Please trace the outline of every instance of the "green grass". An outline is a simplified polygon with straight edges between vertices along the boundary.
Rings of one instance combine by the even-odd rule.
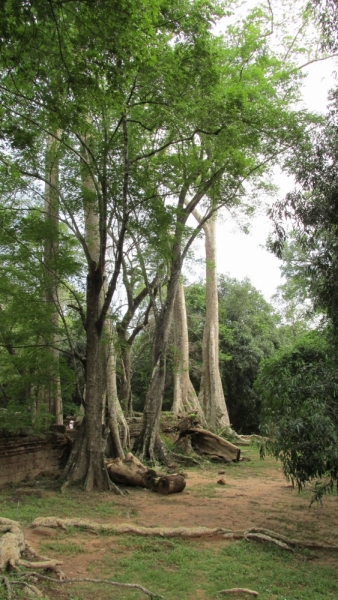
[[[334,568],[307,563],[305,554],[291,555],[277,548],[261,546],[245,542],[203,545],[195,541],[169,540],[153,540],[132,538],[128,540],[122,539],[119,546],[124,556],[114,561],[113,572],[110,556],[105,556],[100,563],[102,571],[118,581],[127,581],[133,578],[170,599],[175,600],[179,598],[194,598],[197,590],[204,591],[205,598],[214,597],[221,589],[235,587],[247,587],[258,591],[262,600],[267,600],[273,595],[279,600],[309,600],[321,600],[338,597],[338,584]]]
[[[244,541],[232,543],[220,542],[210,543],[206,546],[198,541],[189,541],[140,538],[128,536],[118,538],[117,546],[110,550],[106,550],[99,560],[89,566],[88,578],[105,578],[120,582],[129,582],[138,583],[170,600],[186,599],[191,600],[197,596],[204,599],[222,597],[217,594],[222,589],[236,587],[245,587],[258,591],[260,600],[335,600],[338,596],[338,583],[335,570],[332,566],[312,563],[307,560],[311,557],[310,552],[290,554],[274,547],[252,544]],[[133,600],[146,597],[139,592],[94,585],[86,584],[74,584],[68,587],[69,594],[68,598],[75,600],[86,600],[92,597],[99,600],[107,600],[113,597],[117,600]],[[63,553],[65,544],[50,542],[44,548],[54,545]],[[47,586],[44,592],[51,597],[51,589]]]
[[[41,545],[42,551],[50,556],[53,554],[57,554],[63,556],[75,555],[84,553],[87,551],[83,547],[78,544],[71,541],[64,542],[57,540],[52,540],[54,541],[47,542]]]
[[[107,499],[105,495],[95,493],[91,494],[87,494],[79,489],[73,488],[62,495],[59,491],[46,492],[42,498],[37,498],[33,496],[16,496],[15,487],[0,491],[1,516],[20,521],[21,524],[26,525],[30,524],[35,518],[47,516],[57,516],[61,518],[69,517],[94,518],[103,518],[126,514],[122,507],[116,505],[114,500]]]

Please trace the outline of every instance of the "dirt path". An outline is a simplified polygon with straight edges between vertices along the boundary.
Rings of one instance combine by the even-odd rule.
[[[287,483],[279,466],[271,460],[260,462],[254,458],[253,461],[223,468],[215,466],[203,471],[187,471],[187,486],[183,493],[166,496],[162,496],[147,490],[129,488],[129,494],[122,498],[114,496],[114,514],[103,517],[95,515],[95,504],[112,503],[112,494],[97,494],[94,499],[92,520],[99,522],[116,523],[126,522],[146,526],[199,526],[214,527],[220,526],[234,530],[245,529],[255,526],[267,528],[302,540],[315,540],[331,544],[338,544],[338,499],[336,495],[325,497],[323,506],[314,505],[310,508],[311,491],[299,494]],[[116,537],[99,537],[79,531],[74,535],[74,541],[82,546],[85,552],[67,557],[65,571],[69,577],[80,576],[87,573],[89,566],[92,570],[106,553],[117,550],[118,541]],[[27,529],[25,533],[28,540],[33,546],[42,548],[60,535],[59,531],[41,529],[35,530]],[[338,568],[338,556],[327,557],[327,562],[334,562]],[[200,542],[206,545],[217,543],[221,541],[207,539]],[[226,485],[216,484],[220,478],[225,478]],[[73,516],[82,517],[80,509],[78,514]],[[93,501],[92,494],[87,500]],[[81,499],[86,502],[85,494]],[[225,473],[219,474],[222,469]]]

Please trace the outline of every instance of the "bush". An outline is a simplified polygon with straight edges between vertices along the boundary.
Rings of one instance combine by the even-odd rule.
[[[302,337],[295,345],[278,351],[263,363],[255,387],[262,399],[262,431],[269,439],[266,448],[269,453],[281,460],[284,473],[288,479],[300,489],[309,481],[319,478],[329,477],[330,489],[333,483],[338,484],[338,374],[333,350],[325,336],[319,332],[312,332]]]

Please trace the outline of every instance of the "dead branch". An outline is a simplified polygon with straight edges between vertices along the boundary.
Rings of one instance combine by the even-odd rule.
[[[259,595],[258,592],[249,589],[243,588],[233,588],[231,589],[225,589],[218,592],[218,594],[246,594],[254,596],[258,596]]]
[[[165,600],[163,596],[149,590],[138,584],[122,583],[104,579],[82,578],[69,578],[61,580],[52,578],[41,574],[37,572],[35,573],[26,573],[26,575],[30,577],[33,576],[41,580],[45,580],[51,582],[59,584],[76,583],[95,583],[109,585],[115,587],[131,589],[137,589],[141,591],[152,599]]]

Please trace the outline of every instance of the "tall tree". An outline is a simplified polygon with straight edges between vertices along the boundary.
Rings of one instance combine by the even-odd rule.
[[[175,415],[184,412],[195,412],[200,415],[202,420],[205,420],[196,392],[190,379],[189,368],[189,347],[188,328],[184,288],[181,280],[177,289],[174,305],[173,312],[174,346],[174,389],[172,411]]]
[[[202,371],[199,396],[199,400],[202,407],[209,427],[214,430],[223,430],[230,427],[230,421],[224,395],[219,366],[219,325],[218,302],[217,275],[217,268],[216,261],[217,257],[216,240],[216,213],[210,220],[203,225],[205,240],[206,287],[206,312],[203,337]],[[199,223],[202,219],[198,211],[194,211],[194,216]]]
[[[138,226],[138,206],[155,217],[157,197],[147,198],[143,162],[154,174],[156,170],[156,155],[187,140],[191,140],[196,134],[196,117],[181,96],[191,100],[194,88],[201,85],[191,74],[210,64],[210,52],[203,58],[202,47],[210,41],[210,22],[223,11],[216,5],[186,3],[186,10],[182,10],[182,4],[123,3],[116,12],[112,5],[74,1],[65,5],[53,2],[47,5],[37,0],[32,6],[18,4],[16,13],[8,2],[3,25],[2,98],[6,113],[5,135],[7,145],[1,158],[10,169],[13,165],[24,179],[45,182],[45,176],[40,169],[42,137],[58,129],[62,130],[62,136],[54,136],[60,144],[63,163],[62,176],[57,189],[63,220],[77,238],[87,262],[86,291],[86,308],[78,306],[86,330],[86,354],[85,358],[86,388],[84,431],[86,441],[81,455],[73,455],[67,468],[71,480],[86,478],[86,489],[109,487],[109,483],[105,474],[101,438],[102,404],[101,341],[111,302],[117,288],[128,230]],[[113,261],[107,254],[107,234],[114,229]],[[35,41],[33,48],[28,45],[32,34]],[[190,70],[181,69],[186,60]],[[106,294],[102,295],[107,275]],[[81,181],[89,179],[83,187]],[[52,50],[48,58],[47,48]]]
[[[133,0],[115,4],[74,0],[66,2],[35,0],[29,4],[19,1],[6,3],[1,27],[1,97],[4,120],[1,160],[8,170],[23,182],[35,182],[36,190],[46,179],[41,167],[44,138],[60,128],[62,136],[54,136],[60,144],[62,163],[58,192],[61,218],[77,240],[86,264],[85,308],[74,291],[75,304],[84,324],[86,339],[86,417],[84,428],[88,452],[83,452],[80,461],[71,460],[69,471],[73,480],[85,478],[87,489],[106,489],[109,485],[104,469],[101,439],[102,405],[102,382],[98,377],[101,341],[110,307],[118,286],[126,240],[133,230],[141,231],[159,250],[169,267],[166,297],[153,303],[156,325],[153,358],[153,373],[147,396],[143,429],[139,442],[140,454],[154,460],[163,454],[159,434],[159,418],[165,370],[165,358],[174,301],[184,258],[193,240],[213,213],[206,205],[201,224],[192,232],[187,224],[190,215],[214,189],[222,204],[235,205],[243,192],[243,182],[262,175],[264,166],[301,139],[308,117],[291,109],[297,97],[298,76],[293,67],[278,60],[268,47],[266,25],[271,23],[271,15],[261,10],[253,11],[243,23],[229,27],[223,40],[212,35],[211,26],[225,11],[219,3]],[[87,186],[86,201],[98,221],[96,256],[90,249],[90,235],[84,236],[86,216],[83,210],[82,172],[92,180],[92,190]],[[108,253],[108,233],[113,230],[115,242]],[[102,294],[105,284],[107,291],[103,299]]]

